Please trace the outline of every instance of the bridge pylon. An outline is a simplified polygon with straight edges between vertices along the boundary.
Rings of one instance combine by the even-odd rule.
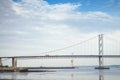
[[[99,66],[94,68],[97,69],[109,69],[109,67],[105,67],[104,65],[103,52],[104,54],[103,48],[104,50],[103,41],[103,34],[99,34],[101,35],[98,35],[98,42],[99,54]]]

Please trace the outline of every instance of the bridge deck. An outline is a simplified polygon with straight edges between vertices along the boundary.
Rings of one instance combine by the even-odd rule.
[[[100,57],[109,58],[120,58],[120,55],[48,55],[44,56],[16,56],[4,57],[0,57],[1,58],[96,58]]]

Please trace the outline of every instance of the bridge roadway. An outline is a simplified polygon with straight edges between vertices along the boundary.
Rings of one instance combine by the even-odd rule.
[[[42,58],[40,59],[47,58],[96,58],[100,57],[109,58],[120,58],[120,55],[45,55],[43,56],[14,56],[4,57],[0,57],[1,58]]]

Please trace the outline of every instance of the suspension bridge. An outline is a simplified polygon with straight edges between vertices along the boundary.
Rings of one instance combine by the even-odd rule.
[[[103,36],[105,35],[101,34],[100,35],[90,38],[84,41],[82,41],[78,43],[65,47],[58,49],[53,50],[46,52],[40,54],[44,54],[45,55],[35,56],[14,56],[0,57],[0,71],[6,71],[4,70],[9,71],[9,70],[16,71],[26,70],[31,67],[17,67],[17,60],[22,59],[37,59],[35,58],[42,59],[62,59],[71,58],[69,59],[76,58],[98,58],[99,62],[97,63],[99,63],[98,67],[95,68],[98,69],[109,69],[109,67],[105,67],[104,64],[104,58],[120,58],[120,40],[116,39],[113,38],[108,36]],[[3,59],[12,59],[12,66],[10,67],[4,67],[3,64]],[[71,60],[72,66],[73,64],[73,60]],[[68,54],[70,53],[74,53],[74,55],[72,54]]]

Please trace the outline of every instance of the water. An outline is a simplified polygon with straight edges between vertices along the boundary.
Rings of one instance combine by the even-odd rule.
[[[95,70],[94,67],[79,67],[75,69],[59,70],[48,70],[53,72],[20,72],[22,73],[18,72],[11,72],[5,73],[7,72],[1,73],[0,74],[0,80],[120,80],[120,66],[113,66],[108,70]]]

